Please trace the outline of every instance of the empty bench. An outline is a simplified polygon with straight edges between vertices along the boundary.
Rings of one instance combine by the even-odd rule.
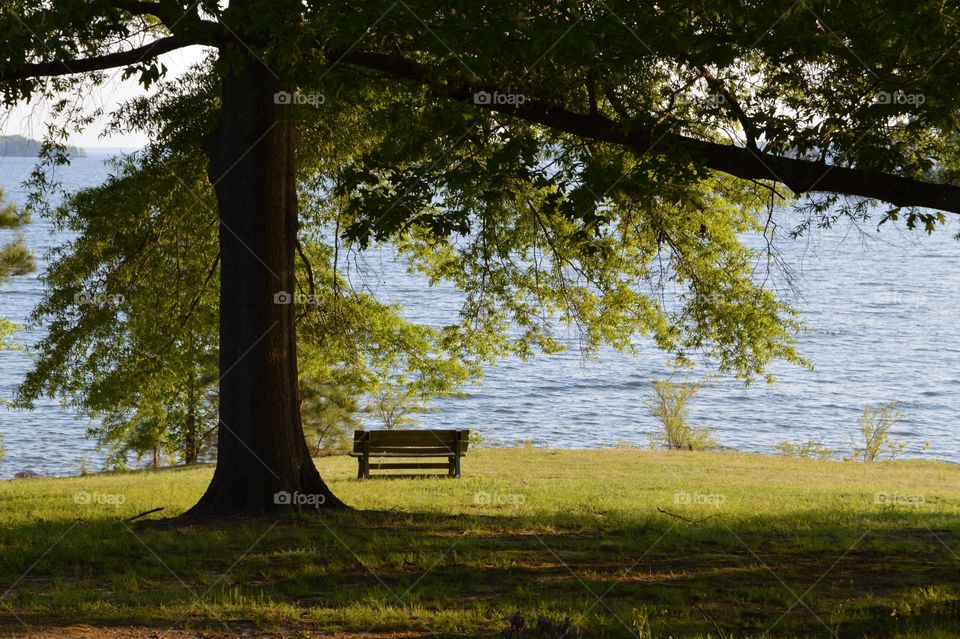
[[[354,446],[351,455],[358,458],[358,479],[370,477],[370,471],[391,469],[404,470],[446,469],[448,477],[461,477],[460,458],[466,454],[470,430],[361,430],[354,433]],[[445,461],[416,462],[406,461],[380,461],[385,460],[425,458],[436,460],[445,459]],[[378,460],[372,462],[371,458]]]

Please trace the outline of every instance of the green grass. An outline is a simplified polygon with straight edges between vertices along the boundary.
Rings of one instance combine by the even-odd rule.
[[[335,492],[357,510],[318,517],[233,523],[220,530],[210,527],[164,528],[151,523],[132,525],[122,519],[161,505],[167,518],[185,510],[200,496],[210,475],[210,468],[0,482],[0,595],[0,627],[47,626],[70,623],[192,627],[217,629],[255,626],[287,633],[310,629],[359,635],[498,636],[518,611],[533,625],[540,614],[557,621],[569,615],[588,637],[810,637],[937,637],[960,636],[960,467],[933,462],[840,463],[733,453],[666,452],[629,449],[590,451],[508,449],[472,451],[464,460],[464,478],[355,481],[355,462],[345,457],[317,461]]]

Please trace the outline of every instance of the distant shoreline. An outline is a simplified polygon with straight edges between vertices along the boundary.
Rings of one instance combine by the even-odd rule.
[[[41,142],[36,140],[19,135],[2,135],[0,138],[0,157],[29,157],[34,158],[38,157],[41,153],[43,146]],[[73,146],[67,146],[65,151],[74,157],[88,157],[85,149]]]

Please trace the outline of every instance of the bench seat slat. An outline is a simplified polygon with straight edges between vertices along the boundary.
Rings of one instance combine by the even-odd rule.
[[[397,452],[380,452],[373,450],[370,451],[370,457],[405,457],[446,458],[456,454],[452,451],[446,452],[426,453],[416,452],[416,448],[409,451]],[[358,457],[362,457],[364,453],[351,452],[349,456]]]
[[[459,450],[455,447],[431,446],[375,446],[371,445],[368,449],[371,454],[376,453],[399,453],[422,454],[429,454],[433,453],[453,455]],[[461,446],[460,449],[461,454],[465,453],[465,447]]]
[[[427,469],[449,469],[449,464],[445,463],[414,463],[410,462],[402,463],[375,463],[371,462],[368,467],[371,469]]]
[[[460,431],[453,429],[414,429],[384,430],[359,430],[355,432],[355,436],[359,437],[365,434],[375,437],[405,437],[426,436],[444,438],[455,438]]]
[[[390,436],[377,436],[374,432],[369,439],[370,446],[445,446],[449,447],[457,445],[457,439],[453,437],[435,437],[427,435],[420,435],[407,437],[396,434],[387,434]]]

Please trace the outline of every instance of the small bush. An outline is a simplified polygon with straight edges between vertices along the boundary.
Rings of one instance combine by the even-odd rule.
[[[476,430],[471,430],[469,437],[469,446],[473,448],[479,448],[502,447],[504,443],[500,440],[495,438],[489,438],[485,436],[480,432]]]
[[[863,446],[854,445],[851,459],[859,459],[866,462],[871,461],[876,461],[885,450],[891,460],[904,451],[905,444],[890,439],[889,431],[903,418],[903,414],[894,403],[883,404],[876,408],[866,407],[859,420],[860,433],[863,438]]]
[[[794,443],[786,440],[776,445],[775,449],[782,455],[806,459],[830,460],[833,456],[834,452],[828,448],[820,441],[810,440],[804,443]]]
[[[706,450],[718,448],[718,444],[710,429],[692,426],[688,423],[689,409],[688,404],[700,389],[700,383],[674,382],[672,378],[652,382],[654,396],[647,404],[648,409],[661,425],[661,431],[653,440],[665,445],[668,449],[689,450]]]
[[[417,426],[421,422],[415,415],[431,411],[428,399],[412,387],[388,382],[384,382],[369,393],[369,401],[365,410],[371,413],[381,420],[385,429],[390,430],[400,429]]]

